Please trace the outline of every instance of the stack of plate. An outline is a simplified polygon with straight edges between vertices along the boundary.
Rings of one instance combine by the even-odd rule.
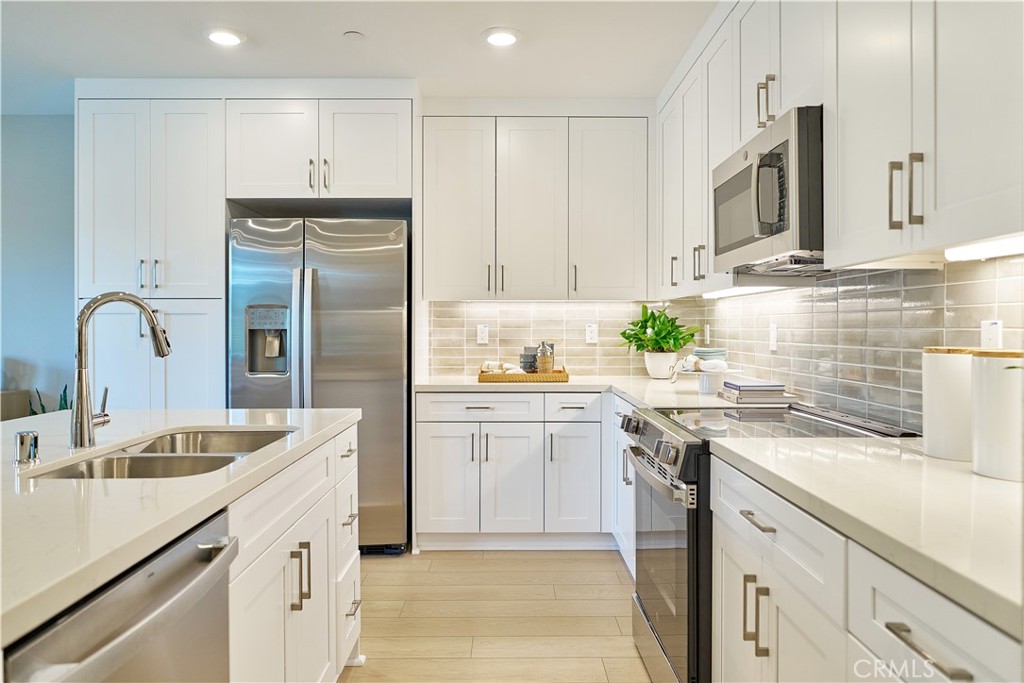
[[[727,356],[727,349],[723,348],[695,348],[692,353],[702,360],[726,360]]]

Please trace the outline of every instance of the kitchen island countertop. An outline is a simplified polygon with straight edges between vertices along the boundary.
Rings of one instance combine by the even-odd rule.
[[[361,410],[335,409],[292,410],[252,409],[248,410],[155,410],[111,411],[111,424],[96,430],[96,447],[73,450],[69,448],[70,411],[62,411],[2,423],[2,559],[2,600],[0,604],[0,647],[4,647],[54,616],[348,428],[361,418]],[[200,475],[157,479],[32,479],[28,475],[109,452],[154,432],[187,427],[222,427],[229,429],[280,427],[296,428],[291,434],[219,470]],[[13,464],[16,431],[33,430],[39,433],[40,465],[19,471]]]

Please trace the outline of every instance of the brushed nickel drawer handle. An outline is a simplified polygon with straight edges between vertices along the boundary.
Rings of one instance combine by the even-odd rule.
[[[361,599],[357,599],[352,602],[352,609],[345,614],[346,617],[354,617],[358,612],[361,606]]]
[[[767,82],[758,82],[756,85],[756,92],[755,96],[756,102],[757,120],[757,128],[761,129],[766,127],[766,121],[762,119],[761,96],[762,90],[765,94],[765,102],[768,98],[767,89]]]
[[[898,622],[885,622],[885,628],[916,654],[926,661],[930,662],[932,666],[949,679],[959,681],[973,681],[975,677],[968,671],[961,668],[944,665],[926,651],[911,638],[912,629],[904,623]]]
[[[757,586],[755,590],[755,596],[754,615],[755,619],[754,642],[754,651],[755,657],[769,657],[769,648],[760,645],[760,598],[769,596],[770,592],[768,587]]]
[[[775,527],[764,525],[755,520],[755,512],[751,510],[740,510],[740,514],[759,531],[766,534],[774,534],[777,530]]]
[[[489,462],[489,433],[484,433],[484,462]]]
[[[766,74],[764,83],[765,103],[765,121],[770,122],[775,121],[776,116],[770,112],[770,98],[769,96],[770,90],[769,91],[770,83],[775,82],[776,78],[774,74]]]
[[[342,453],[340,457],[344,458],[348,458],[357,453],[357,449],[351,446],[350,445],[346,452]]]
[[[306,559],[306,589],[300,593],[303,600],[312,598],[312,586],[311,567],[312,563],[311,550],[311,543],[307,541],[299,542],[300,554],[303,550],[307,552]],[[300,591],[301,589],[301,578],[300,580]]]
[[[481,411],[494,410],[494,406],[466,406],[464,410],[471,411]]]
[[[748,586],[756,583],[758,577],[754,574],[744,574],[742,578],[743,580],[742,591],[742,639],[745,641],[754,641],[757,636],[755,632],[748,629],[747,623],[748,605]]]
[[[903,226],[903,222],[894,219],[894,199],[893,178],[894,172],[898,171],[902,173],[904,164],[900,161],[892,161],[888,163],[888,208],[889,230],[902,230]]]
[[[672,287],[678,286],[678,282],[676,281],[675,270],[675,266],[678,259],[677,255],[670,257],[670,270],[669,285]]]
[[[565,410],[586,410],[588,406],[584,405],[564,405],[564,404],[560,406],[560,409]]]
[[[471,433],[471,447],[470,451],[471,457],[471,463],[475,462],[475,445],[476,433]]]
[[[914,189],[915,185],[914,176],[914,170],[915,164],[921,164],[923,170],[924,157],[923,153],[910,153],[908,161],[909,171],[908,191],[909,195],[909,216],[908,220],[910,225],[920,225],[924,224],[924,214],[915,214],[914,207]]]
[[[292,550],[289,555],[290,559],[298,559],[299,563],[299,601],[290,603],[290,611],[301,611],[303,607],[302,578],[303,568],[303,553],[299,550]]]
[[[348,517],[346,521],[342,523],[342,527],[348,527],[352,526],[359,517],[359,513],[351,513]]]

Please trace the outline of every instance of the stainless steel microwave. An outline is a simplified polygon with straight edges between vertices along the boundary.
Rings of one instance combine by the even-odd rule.
[[[771,275],[815,275],[823,270],[823,231],[822,106],[809,106],[790,109],[713,171],[714,199],[714,271]]]

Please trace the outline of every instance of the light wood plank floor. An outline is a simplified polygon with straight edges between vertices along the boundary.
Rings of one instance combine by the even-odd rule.
[[[634,645],[631,632],[630,577],[617,551],[437,551],[399,557],[363,556],[362,561],[362,650],[368,659],[365,667],[345,669],[338,681],[344,683],[522,683],[649,683],[649,679]]]

